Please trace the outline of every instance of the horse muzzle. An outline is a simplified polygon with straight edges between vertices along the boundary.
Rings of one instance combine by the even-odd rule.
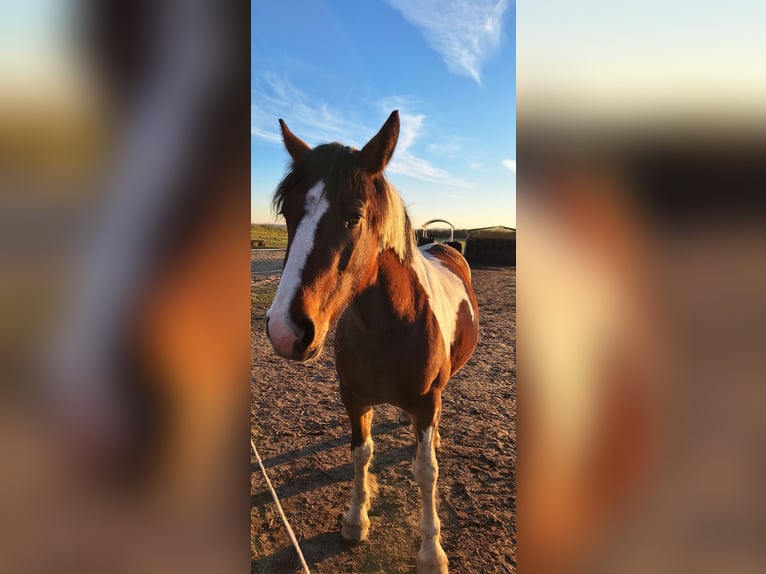
[[[308,317],[304,317],[295,324],[289,320],[281,320],[277,318],[272,318],[267,315],[266,320],[266,329],[267,335],[276,353],[283,358],[303,362],[313,359],[318,355],[322,347],[322,343],[315,344],[316,334],[315,324]]]

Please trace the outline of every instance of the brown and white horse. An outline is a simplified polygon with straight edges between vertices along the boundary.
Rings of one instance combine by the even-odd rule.
[[[450,377],[470,359],[478,340],[478,308],[468,265],[456,249],[434,243],[417,248],[409,218],[398,194],[382,174],[392,155],[399,135],[399,112],[394,111],[380,130],[360,151],[334,142],[311,148],[280,122],[284,143],[292,159],[291,169],[277,189],[273,203],[286,220],[289,239],[281,281],[266,320],[267,333],[277,354],[285,358],[305,362],[319,355],[331,327],[340,316],[335,337],[335,355],[342,399],[352,426],[351,448],[355,473],[350,508],[344,518],[341,537],[353,543],[367,539],[370,521],[367,513],[375,486],[369,470],[373,449],[371,426],[374,404],[393,404],[411,417],[417,444],[412,470],[421,491],[423,512],[420,524],[422,543],[417,557],[418,571],[447,572],[448,559],[440,544],[440,523],[436,509],[438,427],[441,413],[441,393]]]

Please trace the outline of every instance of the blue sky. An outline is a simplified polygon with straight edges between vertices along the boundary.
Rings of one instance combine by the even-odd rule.
[[[270,199],[289,163],[279,135],[278,118],[284,118],[291,130],[311,146],[334,140],[360,148],[375,134],[393,109],[400,109],[401,131],[397,148],[386,174],[401,194],[416,227],[431,218],[445,218],[459,228],[498,225],[516,226],[515,3],[507,0],[442,0],[300,1],[289,0],[278,2],[252,1],[251,72],[251,222],[281,222],[270,210]]]

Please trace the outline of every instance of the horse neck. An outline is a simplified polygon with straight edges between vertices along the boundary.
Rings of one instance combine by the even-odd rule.
[[[416,280],[412,267],[414,258],[424,258],[415,243],[410,220],[400,196],[394,187],[385,180],[378,191],[384,193],[388,214],[379,232],[382,249],[375,259],[374,263],[364,281],[364,286],[351,306],[352,311],[364,319],[364,323],[373,329],[385,329],[390,322],[396,320],[397,314],[413,315],[412,282]],[[390,310],[392,305],[397,312],[392,314]]]
[[[351,304],[349,310],[362,319],[363,324],[373,331],[386,331],[391,323],[398,321],[404,316],[414,316],[415,308],[412,293],[416,287],[412,283],[417,281],[411,261],[402,261],[392,249],[384,249],[376,259],[370,280]],[[413,246],[412,258],[423,257],[419,250]],[[392,307],[395,312],[391,313]]]

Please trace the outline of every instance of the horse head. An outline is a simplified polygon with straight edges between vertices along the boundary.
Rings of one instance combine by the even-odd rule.
[[[399,196],[385,180],[383,172],[394,151],[399,133],[399,112],[394,111],[377,134],[360,150],[337,143],[325,144],[312,148],[292,133],[282,119],[280,123],[285,146],[292,160],[289,171],[278,187],[274,199],[274,207],[286,219],[288,242],[282,275],[274,301],[266,316],[267,334],[277,354],[288,359],[307,361],[319,355],[331,326],[352,298],[371,282],[375,272],[375,263],[382,249],[392,249],[403,261],[410,244],[404,239],[411,231]]]

